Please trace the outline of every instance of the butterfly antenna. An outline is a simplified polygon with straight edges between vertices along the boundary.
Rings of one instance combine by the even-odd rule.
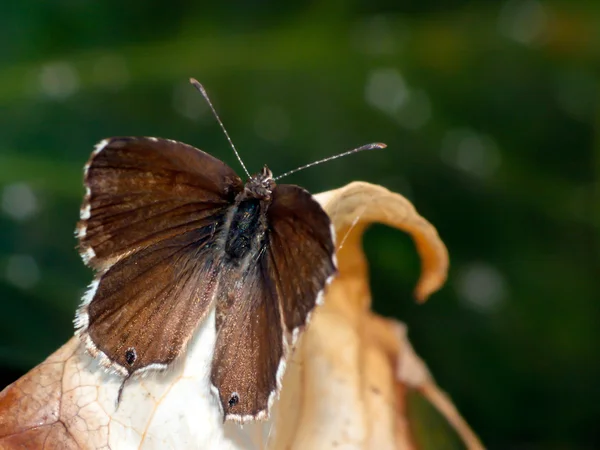
[[[383,143],[372,143],[332,156],[310,163],[289,171],[285,173],[274,178],[275,181],[289,175],[313,166],[358,152],[366,150],[382,149],[387,147],[387,145]]]
[[[218,122],[224,133],[237,158],[244,170],[248,177],[251,177],[239,154],[226,130],[223,124],[211,102],[206,91],[202,85],[194,78],[190,78],[190,82],[202,95],[207,102],[213,114]]]

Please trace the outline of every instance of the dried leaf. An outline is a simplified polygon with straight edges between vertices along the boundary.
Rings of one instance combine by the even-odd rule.
[[[397,434],[398,413],[402,405],[397,405],[395,366],[397,353],[392,350],[399,346],[395,335],[389,335],[387,348],[374,336],[370,325],[377,318],[370,311],[371,300],[368,282],[367,264],[362,248],[362,236],[369,223],[380,222],[407,231],[414,239],[422,261],[422,272],[415,294],[422,301],[445,282],[448,263],[447,252],[434,227],[418,214],[408,200],[379,186],[357,182],[337,190],[318,195],[318,199],[334,222],[341,247],[337,254],[340,273],[328,290],[325,305],[315,314],[308,331],[303,337],[284,380],[280,406],[280,415],[276,418],[277,442],[276,448],[314,448],[381,449],[414,448],[408,434]],[[296,409],[297,419],[290,422],[288,411]],[[296,389],[291,386],[300,383]]]
[[[416,289],[416,297],[422,301],[444,283],[448,265],[447,251],[432,225],[420,216],[406,199],[383,188],[365,183],[353,183],[345,187],[316,196],[334,221],[341,247],[338,252],[340,274],[329,288],[324,306],[316,311],[309,327],[300,340],[284,378],[280,401],[275,405],[270,421],[241,426],[232,423],[222,424],[219,408],[209,389],[210,359],[215,337],[213,317],[209,317],[200,327],[183,361],[167,373],[129,382],[119,408],[115,411],[115,400],[121,379],[104,373],[74,338],[44,362],[0,393],[0,448],[164,449],[169,448],[229,449],[256,448],[284,449],[329,448],[362,449],[415,449],[407,425],[402,390],[409,386],[432,392],[433,381],[424,367],[406,361],[420,361],[413,352],[396,324],[371,313],[367,263],[361,245],[362,234],[370,223],[381,222],[408,232],[414,239],[422,261],[422,274]],[[442,407],[451,422],[460,415]],[[454,420],[458,430],[466,423]],[[467,438],[477,439],[474,434],[462,433]]]

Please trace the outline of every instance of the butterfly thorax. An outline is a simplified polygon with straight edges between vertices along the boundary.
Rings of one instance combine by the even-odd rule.
[[[265,166],[259,173],[249,178],[242,191],[238,194],[226,220],[225,227],[225,254],[230,262],[245,265],[251,256],[256,255],[266,237],[267,227],[266,212],[272,200],[272,193],[275,186],[271,171]]]

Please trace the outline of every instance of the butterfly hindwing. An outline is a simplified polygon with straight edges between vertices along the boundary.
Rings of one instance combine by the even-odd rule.
[[[217,272],[210,245],[214,238],[211,224],[201,228],[156,243],[120,260],[112,266],[93,283],[88,294],[90,303],[85,302],[79,309],[76,321],[78,331],[92,355],[102,355],[99,363],[124,376],[129,376],[136,372],[164,369],[181,354],[199,323],[208,314],[216,290]]]
[[[253,419],[265,418],[270,404],[278,388],[278,383],[285,366],[285,345],[277,293],[274,285],[268,276],[265,258],[261,257],[241,279],[221,279],[220,293],[216,303],[216,315],[217,337],[213,359],[211,381],[221,403],[225,418],[242,422]]]

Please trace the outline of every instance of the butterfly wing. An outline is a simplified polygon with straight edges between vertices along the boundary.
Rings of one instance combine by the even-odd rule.
[[[77,229],[82,257],[86,263],[99,271],[76,315],[76,328],[91,354],[100,356],[101,363],[125,376],[138,371],[164,368],[179,354],[208,310],[214,289],[215,242],[229,206],[242,187],[242,182],[228,166],[204,152],[182,143],[157,138],[111,138],[99,143],[85,167],[86,192]]]
[[[86,192],[76,232],[79,239],[79,250],[86,264],[99,270],[105,269],[126,255],[165,239],[198,227],[198,224],[232,202],[242,187],[242,182],[232,169],[219,160],[189,145],[164,139],[124,137],[104,140],[98,144],[85,167],[85,180]]]
[[[248,273],[234,281],[230,276],[226,283],[221,282],[219,297],[216,304],[216,315],[217,337],[212,366],[211,382],[221,403],[225,418],[241,422],[265,417],[271,400],[277,389],[285,364],[284,354],[285,350],[278,298],[275,286],[269,278],[265,259],[261,257]]]
[[[93,282],[77,315],[76,326],[89,352],[98,359],[102,365],[124,376],[143,371],[165,369],[183,350],[200,322],[209,310],[213,299],[217,280],[216,259],[211,248],[215,238],[212,224],[158,242],[118,261]]]
[[[270,226],[268,255],[269,275],[275,281],[281,301],[283,319],[287,333],[297,334],[305,324],[308,316],[315,306],[322,300],[323,290],[336,272],[335,249],[335,234],[329,216],[306,190],[294,185],[278,185],[273,192],[273,202],[267,213]]]
[[[267,212],[269,226],[267,239],[254,264],[249,266],[248,272],[235,279],[239,275],[233,270],[223,276],[226,281],[219,287],[230,286],[229,291],[220,293],[216,304],[217,336],[211,379],[222,406],[226,419],[243,422],[267,417],[272,400],[278,392],[284,371],[290,335],[299,332],[306,322],[327,282],[335,272],[333,235],[329,218],[312,196],[301,188],[289,185],[278,185],[273,192],[273,200]]]

